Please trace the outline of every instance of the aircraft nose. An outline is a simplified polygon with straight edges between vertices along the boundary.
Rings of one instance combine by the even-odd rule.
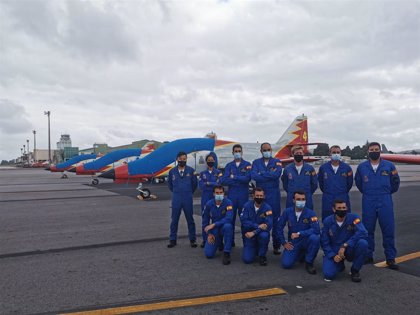
[[[69,172],[76,173],[76,167],[74,167],[67,170]]]
[[[105,172],[99,175],[98,177],[102,178],[106,178],[115,180],[115,173],[114,169],[112,169],[110,170]]]

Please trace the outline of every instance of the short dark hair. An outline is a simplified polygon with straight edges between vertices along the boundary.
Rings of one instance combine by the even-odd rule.
[[[264,188],[259,187],[256,187],[255,189],[254,187],[253,194],[255,194],[255,192],[258,192],[256,191],[261,192],[265,193],[263,189]]]
[[[293,195],[293,199],[295,199],[295,196],[296,194],[305,195],[305,199],[306,198],[306,194],[305,191],[301,190],[297,190],[295,191],[294,191]]]
[[[271,149],[271,144],[267,142],[265,142],[261,144],[260,149],[261,151],[262,149],[262,147],[266,144],[268,144],[270,147]]]
[[[220,185],[216,185],[215,187],[214,185],[213,191],[214,193],[216,189],[221,189],[224,193],[225,189],[224,191],[224,186]]]
[[[341,149],[339,145],[334,145],[330,147],[329,152],[330,152],[334,149],[340,149],[341,152]]]
[[[242,152],[242,150],[243,150],[241,145],[239,144],[235,144],[232,148],[232,152],[234,152],[235,148],[240,148]]]
[[[346,205],[347,205],[346,201],[345,201],[341,199],[335,199],[333,203],[333,207],[335,208],[336,204],[346,203]]]
[[[187,155],[187,153],[183,151],[179,151],[181,152],[178,152],[177,157],[178,158],[185,155],[186,157]]]
[[[376,142],[370,142],[368,145],[368,149],[372,147],[373,146],[378,146],[380,150],[381,148],[381,147],[380,143]]]

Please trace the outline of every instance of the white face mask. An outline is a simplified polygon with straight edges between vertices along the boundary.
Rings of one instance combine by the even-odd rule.
[[[340,161],[341,159],[341,154],[337,153],[339,154],[336,153],[331,155],[331,159],[334,161]]]

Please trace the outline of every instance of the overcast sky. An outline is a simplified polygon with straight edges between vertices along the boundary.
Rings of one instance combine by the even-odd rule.
[[[37,130],[37,148],[47,148],[47,119],[43,111],[51,110],[51,132],[53,149],[61,133],[70,133],[74,147],[86,148],[97,142],[116,146],[147,138],[161,141],[189,137],[200,137],[211,131],[217,132],[218,138],[246,142],[266,141],[275,142],[295,117],[303,113],[309,117],[309,140],[352,146],[375,140],[385,143],[391,151],[420,148],[420,1],[412,1],[120,1],[0,0],[0,159],[11,159],[20,155],[20,149],[28,138],[33,148],[33,129]]]

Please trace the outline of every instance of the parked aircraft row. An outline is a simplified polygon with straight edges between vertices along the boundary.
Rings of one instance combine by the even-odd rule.
[[[188,164],[192,166],[199,172],[206,168],[205,157],[209,152],[214,151],[218,158],[218,167],[223,169],[226,164],[232,160],[232,146],[239,142],[218,140],[213,133],[204,138],[192,138],[175,140],[155,150],[151,143],[147,143],[142,149],[126,149],[111,152],[101,157],[94,155],[84,155],[78,156],[66,162],[51,167],[50,171],[63,171],[68,170],[79,175],[93,175],[101,173],[98,177],[113,179],[116,183],[141,182],[150,180],[161,181],[166,177],[170,169],[175,166],[176,155],[180,150],[188,153]],[[272,144],[273,156],[281,160],[284,165],[293,161],[291,154],[291,147],[295,145],[303,145],[306,151],[308,146],[319,144],[308,142],[308,120],[305,115],[297,116],[277,142]],[[382,153],[381,157],[389,161],[416,164],[420,164],[420,156],[401,154],[388,154]],[[243,148],[243,159],[250,161],[260,157],[260,143],[240,143]],[[319,157],[305,156],[305,161],[310,162],[319,160]],[[93,179],[93,184],[98,183],[98,179]]]

